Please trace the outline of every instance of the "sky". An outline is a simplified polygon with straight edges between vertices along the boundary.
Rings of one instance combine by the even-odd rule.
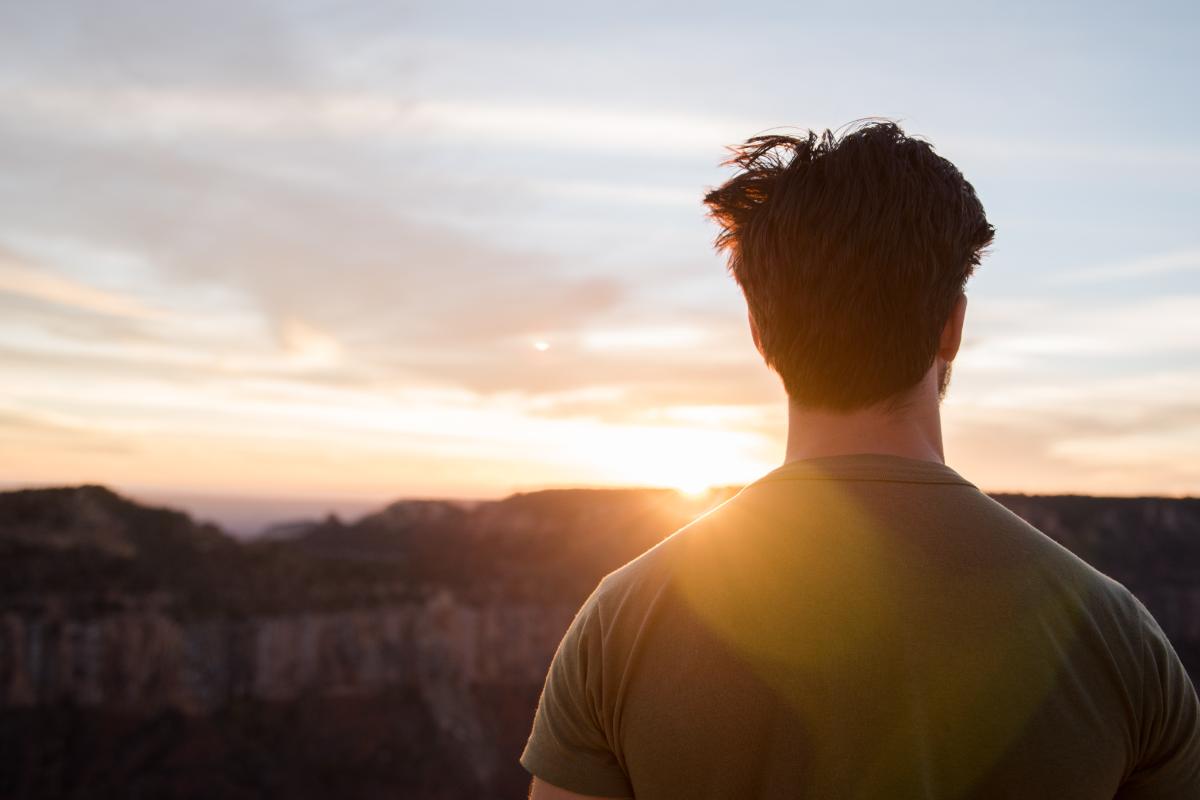
[[[1200,48],[1197,4],[893,4],[530,3],[114,2],[0,2],[0,482],[10,486],[97,483],[155,498],[290,498],[312,504],[366,504],[408,496],[491,497],[556,485],[660,485],[690,489],[749,481],[783,461],[787,398],[752,346],[741,295],[717,252],[701,196],[729,176],[724,147],[765,131],[837,128],[862,117],[887,117],[929,141],[973,182],[998,235],[970,287],[965,339],[943,409],[947,463],[988,491],[1200,495]]]

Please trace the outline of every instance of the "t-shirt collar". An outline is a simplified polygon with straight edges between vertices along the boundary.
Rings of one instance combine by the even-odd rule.
[[[880,453],[857,453],[801,459],[785,463],[758,479],[755,483],[797,480],[824,480],[875,481],[907,483],[956,484],[977,487],[944,463]]]

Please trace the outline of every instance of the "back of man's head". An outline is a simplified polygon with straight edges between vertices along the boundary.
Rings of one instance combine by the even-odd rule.
[[[804,136],[757,136],[736,148],[729,162],[740,172],[704,199],[722,229],[716,245],[728,252],[730,269],[745,295],[757,342],[767,364],[779,374],[791,401],[803,407],[846,411],[894,402],[926,375],[936,356],[943,327],[994,233],[974,190],[954,165],[934,152],[927,142],[908,137],[895,122],[870,122],[837,137],[829,130]]]

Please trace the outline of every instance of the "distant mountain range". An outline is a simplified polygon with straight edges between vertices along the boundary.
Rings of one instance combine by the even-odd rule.
[[[523,797],[528,778],[516,763],[550,657],[574,611],[599,578],[737,491],[728,487],[694,499],[670,490],[558,490],[520,494],[495,502],[400,501],[350,524],[333,518],[280,525],[247,543],[177,511],[143,506],[99,486],[0,492],[0,798],[112,797]],[[997,495],[999,501],[1138,594],[1160,620],[1195,679],[1200,675],[1200,499],[1058,497]]]

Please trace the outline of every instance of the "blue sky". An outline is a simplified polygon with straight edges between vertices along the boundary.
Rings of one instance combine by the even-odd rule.
[[[644,483],[689,486],[749,480],[783,458],[784,396],[749,344],[741,298],[715,252],[700,196],[723,179],[722,147],[771,128],[835,128],[865,116],[890,117],[930,141],[972,180],[998,232],[994,248],[969,287],[968,333],[944,410],[948,462],[987,489],[1175,494],[1200,492],[1200,160],[1196,5],[890,4],[606,4],[5,3],[0,21],[0,480],[15,484],[105,482],[131,491],[376,499],[408,495],[489,496],[545,485]]]

